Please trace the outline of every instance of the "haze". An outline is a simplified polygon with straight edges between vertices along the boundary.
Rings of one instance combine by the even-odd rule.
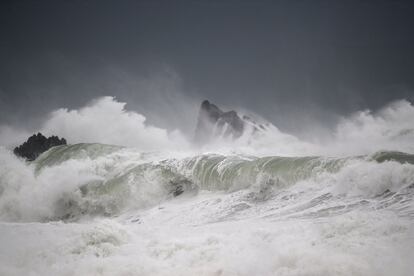
[[[375,110],[394,100],[405,99],[412,101],[414,82],[414,38],[412,34],[414,6],[410,1],[133,1],[2,1],[0,5],[0,124],[21,126],[34,129],[48,112],[60,107],[77,108],[100,96],[114,96],[119,100],[127,103],[127,108],[145,115],[150,123],[169,129],[179,128],[186,132],[192,132],[199,103],[205,98],[226,108],[243,109],[261,115],[283,130],[304,136],[315,129],[330,128],[341,117],[358,110],[369,109]]]

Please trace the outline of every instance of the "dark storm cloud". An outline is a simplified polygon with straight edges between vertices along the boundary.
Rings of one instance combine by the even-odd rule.
[[[206,98],[225,106],[249,109],[273,121],[280,127],[297,131],[296,126],[306,125],[312,119],[328,124],[336,120],[336,116],[365,108],[377,108],[394,99],[405,98],[412,100],[414,85],[414,34],[414,6],[411,1],[142,1],[124,0],[120,1],[2,1],[0,13],[0,123],[32,123],[25,117],[35,118],[56,107],[77,107],[99,95],[114,95],[120,100],[128,102],[128,107],[149,114],[150,119],[161,124],[163,120],[153,112],[155,106],[170,118],[177,117],[173,124],[192,119],[185,115],[179,115],[183,108],[178,102],[188,101],[192,107],[199,100]]]

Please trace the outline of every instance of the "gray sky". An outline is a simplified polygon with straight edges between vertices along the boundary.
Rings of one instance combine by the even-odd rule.
[[[35,125],[48,111],[58,107],[76,108],[98,96],[112,95],[128,103],[127,108],[146,114],[151,122],[165,127],[188,126],[194,121],[199,102],[205,98],[225,107],[246,109],[257,113],[270,120],[284,130],[301,133],[313,126],[332,125],[340,115],[366,108],[376,109],[393,100],[403,98],[413,101],[414,95],[414,1],[351,1],[309,1],[305,0],[273,1],[234,1],[184,1],[82,0],[19,1],[3,0],[0,4],[0,124]]]

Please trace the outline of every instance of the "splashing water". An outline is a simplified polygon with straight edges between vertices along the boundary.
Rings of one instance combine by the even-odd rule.
[[[146,125],[144,116],[124,110],[124,105],[108,97],[79,110],[71,111],[62,109],[53,113],[43,127],[46,133],[55,129],[58,136],[70,137],[69,141],[101,142],[75,144],[55,147],[44,153],[35,162],[24,162],[2,147],[0,152],[0,275],[287,275],[411,275],[414,271],[412,248],[414,244],[414,137],[413,106],[405,101],[394,103],[377,113],[362,112],[342,121],[336,129],[333,139],[323,145],[302,141],[269,125],[267,132],[245,134],[235,142],[219,139],[201,149],[193,149],[178,132],[173,133]],[[89,131],[90,124],[96,126]]]

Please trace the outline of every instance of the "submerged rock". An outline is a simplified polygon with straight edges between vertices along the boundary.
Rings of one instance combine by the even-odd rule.
[[[231,111],[225,112],[223,111],[215,105],[206,100],[201,103],[201,105],[199,114],[194,138],[196,142],[202,144],[207,142],[213,138],[219,136],[226,137],[230,137],[235,139],[240,137],[243,133],[245,126],[244,120],[240,118],[236,111]]]
[[[176,178],[169,181],[169,185],[170,193],[171,194],[175,197],[176,197],[187,191],[189,191],[196,192],[198,189],[196,185],[190,180],[189,179],[182,177],[183,178],[179,177],[180,178]]]
[[[67,143],[64,138],[59,139],[59,136],[52,136],[47,138],[40,133],[35,134],[28,138],[28,140],[21,145],[15,148],[13,152],[17,156],[25,158],[29,161],[33,161],[42,153],[46,151],[52,147],[60,145],[66,145]]]

